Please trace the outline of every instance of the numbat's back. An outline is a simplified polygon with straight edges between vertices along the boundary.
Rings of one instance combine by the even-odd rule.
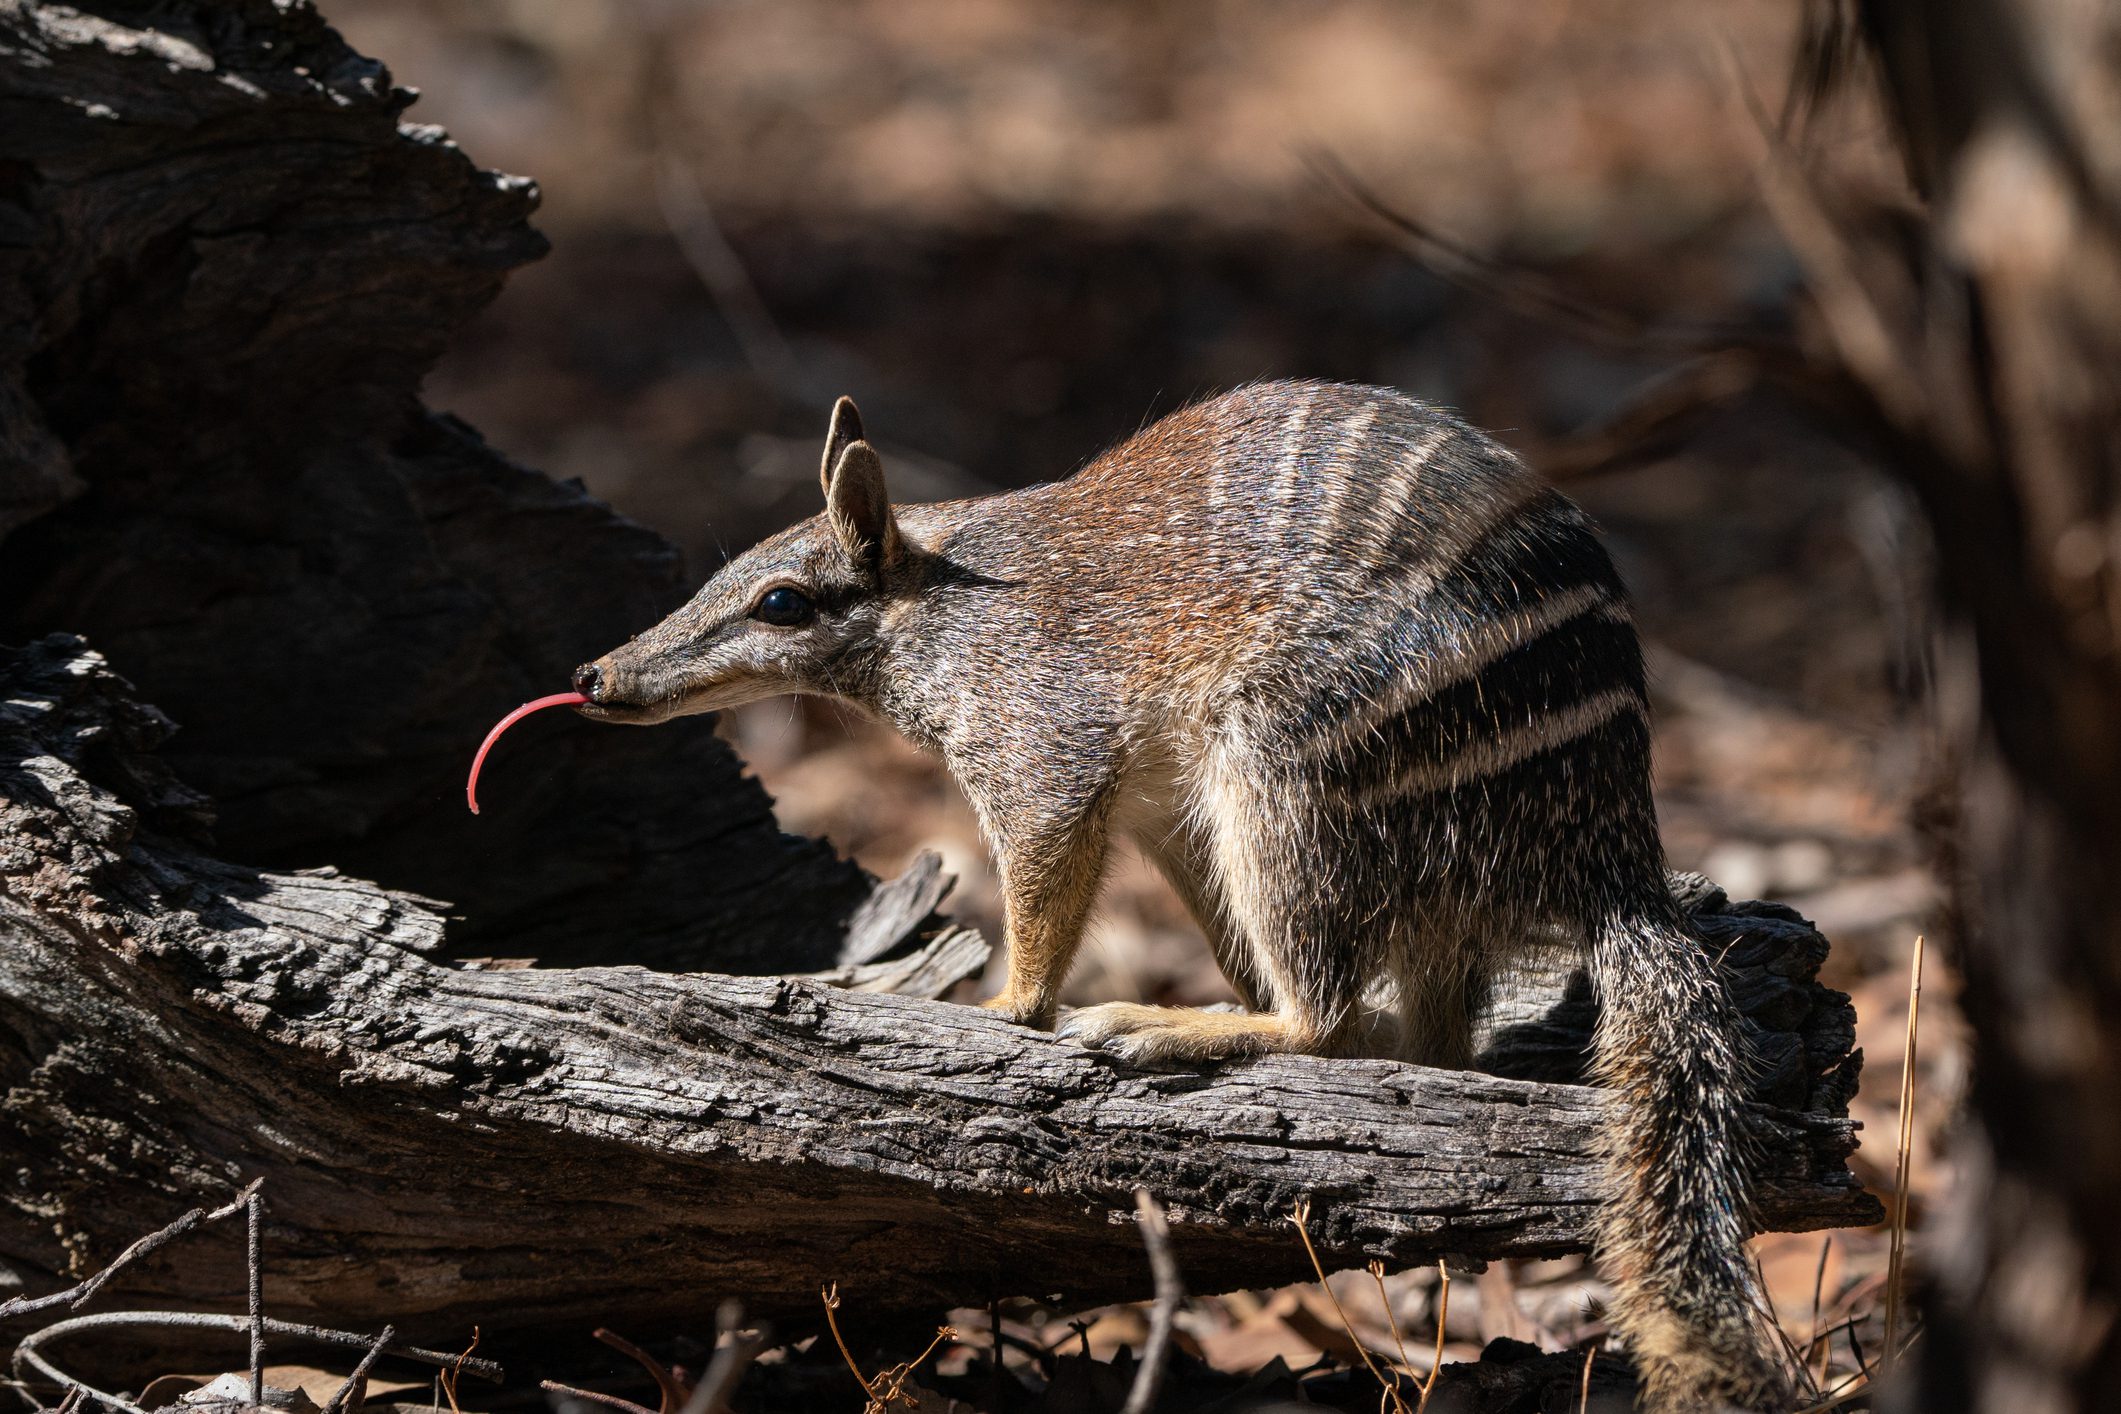
[[[576,674],[585,716],[642,724],[788,692],[831,694],[878,714],[944,758],[977,810],[1005,891],[1009,975],[990,1007],[1025,1025],[1049,1026],[1116,832],[1133,839],[1172,880],[1248,1008],[1244,1015],[1112,1003],[1071,1013],[1060,1033],[1134,1061],[1197,1062],[1276,1051],[1399,1056],[1444,1066],[1469,1063],[1473,1021],[1498,970],[1535,940],[1579,943],[1603,1002],[1596,1071],[1615,1092],[1603,1252],[1621,1287],[1614,1311],[1655,1407],[1691,1408],[1718,1397],[1767,1408],[1783,1384],[1760,1342],[1746,1256],[1738,1049],[1721,983],[1668,893],[1650,793],[1642,661],[1619,581],[1581,512],[1496,444],[1447,413],[1385,389],[1277,382],[1245,388],[1166,417],[1065,481],[974,500],[894,507],[851,402],[837,408],[821,468],[827,511],[736,558],[671,618]]]

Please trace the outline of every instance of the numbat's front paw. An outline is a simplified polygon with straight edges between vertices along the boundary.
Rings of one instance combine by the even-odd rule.
[[[1136,1064],[1164,1061],[1200,1061],[1253,1056],[1284,1048],[1281,1024],[1276,1017],[1124,1003],[1107,1003],[1074,1011],[1058,1027],[1058,1035]]]

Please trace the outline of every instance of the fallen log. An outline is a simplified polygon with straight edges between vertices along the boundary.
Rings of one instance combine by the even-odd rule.
[[[765,793],[703,722],[652,737],[533,721],[503,747],[488,775],[486,817],[462,809],[466,749],[507,708],[565,686],[572,666],[657,620],[689,592],[676,548],[570,485],[511,462],[461,422],[421,406],[418,382],[453,336],[546,241],[532,228],[536,183],[480,169],[437,128],[403,120],[414,95],[345,43],[313,6],[261,0],[0,6],[0,643],[80,632],[184,728],[168,752],[185,779],[214,797],[221,850],[284,871],[329,866],[451,902],[453,950],[683,967],[813,970],[831,965],[875,882],[820,842],[781,833]],[[629,940],[617,955],[579,947],[598,933]]]
[[[1374,1062],[1276,1058],[1209,1069],[1136,1069],[962,1005],[837,989],[818,979],[661,974],[638,967],[484,969],[441,959],[445,920],[429,902],[331,873],[271,873],[215,860],[202,846],[202,803],[152,753],[169,726],[76,638],[0,653],[0,1149],[11,1157],[0,1213],[0,1257],[32,1284],[62,1285],[189,1204],[217,1203],[259,1176],[271,1203],[267,1303],[279,1315],[452,1338],[471,1322],[492,1329],[580,1320],[632,1327],[695,1319],[724,1293],[788,1331],[816,1318],[819,1286],[836,1281],[851,1310],[933,1314],[996,1294],[1031,1294],[1077,1305],[1148,1295],[1151,1278],[1130,1222],[1137,1185],[1162,1198],[1188,1287],[1203,1292],[1297,1280],[1309,1271],[1288,1216],[1309,1199],[1312,1235],[1337,1262],[1549,1255],[1583,1249],[1595,1205],[1599,1095],[1583,1086]],[[1794,1230],[1876,1220],[1877,1208],[1844,1167],[1854,1127],[1837,1113],[1855,1076],[1838,997],[1810,981],[1824,942],[1780,914],[1733,910],[1712,890],[1694,898],[1697,919],[1758,975],[1735,988],[1756,1024],[1800,1059],[1768,1079],[1821,1109],[1754,1108],[1764,1224]],[[130,1268],[120,1284],[180,1300],[210,1301],[241,1289],[241,1255],[226,1246]],[[1581,1056],[1586,1014],[1568,989],[1540,1025],[1518,1019],[1498,1037],[1503,1064]]]

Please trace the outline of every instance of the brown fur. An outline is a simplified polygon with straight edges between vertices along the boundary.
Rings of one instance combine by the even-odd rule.
[[[1657,1408],[1679,1409],[1726,1397],[1763,1407],[1782,1384],[1758,1340],[1743,1246],[1745,1187],[1738,1121],[1741,1056],[1715,970],[1668,895],[1650,795],[1643,673],[1623,591],[1583,517],[1498,446],[1446,413],[1381,389],[1266,383],[1168,416],[1065,481],[975,500],[894,508],[851,403],[836,410],[823,464],[827,511],[736,558],[681,611],[577,676],[594,718],[647,723],[785,692],[829,693],[878,715],[945,759],[977,811],[1004,885],[1009,973],[990,1007],[1024,1024],[1049,1027],[1116,835],[1132,839],[1172,879],[1250,1010],[1242,1015],[1126,1005],[1091,1007],[1068,1016],[1061,1033],[1136,1061],[1203,1062],[1275,1051],[1386,1055],[1462,1067],[1491,978],[1535,937],[1566,937],[1584,949],[1604,1003],[1597,1070],[1613,1091],[1612,1192],[1600,1248],[1622,1283],[1615,1313]],[[772,589],[796,589],[815,611],[800,623],[770,623]]]

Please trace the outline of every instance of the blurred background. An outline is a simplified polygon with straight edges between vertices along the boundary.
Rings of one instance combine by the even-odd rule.
[[[1798,31],[1796,6],[1740,0],[1709,8],[1620,0],[1472,4],[903,0],[638,0],[329,0],[348,41],[427,94],[408,117],[442,125],[480,164],[537,178],[552,255],[520,274],[429,379],[427,396],[514,457],[587,488],[687,548],[695,581],[732,552],[817,508],[816,460],[832,398],[853,394],[903,501],[967,495],[1058,477],[1172,407],[1247,379],[1297,375],[1384,383],[1454,406],[1551,471],[1596,515],[1636,596],[1655,671],[1658,788],[1672,862],[1805,912],[1836,942],[1826,980],[1854,995],[1870,1066],[1855,1112],[1868,1128],[1857,1171],[1889,1188],[1912,944],[1941,908],[1924,822],[1927,756],[1911,706],[1922,679],[1914,578],[1924,550],[1901,493],[1769,393],[1734,396],[1658,458],[1614,464],[1583,455],[1601,422],[1662,372],[1652,340],[1601,339],[1440,278],[1322,170],[1330,158],[1388,206],[1621,320],[1663,326],[1773,317],[1798,274],[1757,199],[1758,123],[1783,104]],[[823,836],[882,876],[932,847],[960,878],[950,909],[998,937],[997,895],[968,810],[942,772],[888,732],[825,704],[776,701],[683,729],[721,730],[771,791],[786,830]],[[1069,1000],[1217,1001],[1228,993],[1182,909],[1140,861],[1121,860]],[[1763,1238],[1758,1251],[1792,1339],[1857,1322],[1826,1357],[1839,1372],[1876,1347],[1883,1233]],[[1452,1295],[1453,1355],[1503,1332],[1559,1347],[1595,1323],[1596,1282],[1571,1261],[1515,1266]],[[1937,1137],[1963,1088],[1963,1042],[1935,950],[1925,979],[1912,1189],[1915,1228],[1951,1179]],[[1316,1290],[1238,1295],[1204,1307],[1192,1336],[1232,1369],[1331,1346]],[[1891,180],[1877,121],[1855,105],[1805,134],[1841,173]],[[1392,1278],[1393,1314],[1414,1330],[1434,1319],[1434,1273]],[[1384,1316],[1368,1278],[1335,1278],[1359,1325]],[[1090,1327],[1094,1346],[1137,1338],[1139,1315],[1117,1310]]]

